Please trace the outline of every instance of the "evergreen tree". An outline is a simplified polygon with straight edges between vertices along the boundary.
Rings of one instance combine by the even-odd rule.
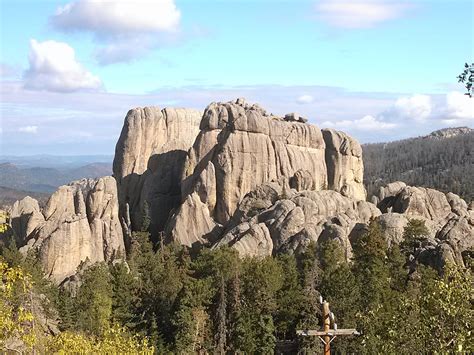
[[[129,328],[134,328],[136,320],[134,313],[137,302],[138,301],[136,280],[130,271],[128,265],[123,262],[118,262],[110,266],[110,270],[112,286],[112,318],[120,324]]]
[[[176,311],[174,312],[172,324],[175,330],[175,340],[174,349],[176,353],[185,354],[200,352],[210,348],[211,343],[210,320],[206,311],[211,299],[210,283],[206,280],[189,279],[184,286],[178,297]]]
[[[71,330],[75,330],[77,325],[77,315],[76,298],[72,297],[69,291],[63,288],[59,288],[59,294],[57,308],[59,315],[60,319],[59,326],[61,331]]]
[[[99,263],[92,266],[84,271],[82,278],[82,284],[79,289],[76,297],[77,317],[77,325],[79,329],[95,335],[100,335],[109,328],[112,314],[112,288],[111,279],[107,265],[103,263]]]
[[[134,307],[135,311],[135,329],[145,334],[160,342],[152,344],[158,348],[175,343],[172,321],[176,300],[183,287],[184,282],[189,278],[189,257],[182,246],[169,245],[155,253],[147,233],[140,232],[133,235],[129,263],[132,275],[136,280],[136,286],[137,300]]]
[[[283,287],[283,278],[281,266],[271,256],[264,259],[249,258],[244,260],[243,264],[242,285],[242,296],[241,325],[244,330],[245,338],[241,339],[243,348],[240,350],[246,353],[254,353],[260,349],[274,349],[275,345],[273,315],[276,310],[277,304],[277,292]]]
[[[416,219],[410,219],[407,225],[404,229],[403,238],[404,239],[401,245],[402,249],[406,255],[411,254],[415,254],[417,248],[419,248],[424,240],[429,236],[429,232],[425,224],[425,221]]]
[[[300,278],[300,283],[303,289],[302,298],[302,307],[300,320],[298,322],[297,329],[317,329],[321,327],[320,319],[322,314],[319,299],[320,293],[318,290],[320,286],[322,277],[322,271],[319,260],[319,255],[318,246],[314,243],[310,243],[304,252],[298,258],[298,266]],[[308,354],[319,352],[322,349],[320,340],[314,337],[298,337],[298,348],[301,353]]]
[[[217,310],[215,318],[216,330],[215,338],[216,348],[216,352],[220,354],[226,354],[227,330],[227,305],[226,284],[223,276],[221,276],[221,281],[218,293],[219,294],[218,299]]]
[[[376,221],[372,221],[366,233],[356,240],[354,247],[354,261],[352,269],[356,279],[360,293],[360,296],[357,309],[357,328],[362,331],[363,335],[361,341],[359,338],[360,349],[353,349],[357,352],[366,352],[370,353],[377,352],[384,346],[383,333],[384,335],[383,324],[385,319],[390,316],[390,312],[393,305],[393,299],[394,295],[390,286],[391,281],[390,276],[389,264],[387,262],[387,244],[382,234],[380,226]]]
[[[300,319],[305,300],[300,282],[295,255],[290,255],[282,254],[277,257],[277,261],[282,271],[283,281],[282,286],[276,293],[277,305],[274,317],[274,322],[277,335],[279,339],[286,339],[290,340],[295,338],[296,331],[296,327]]]
[[[238,269],[235,274],[231,278],[229,284],[228,292],[229,298],[228,309],[228,348],[231,353],[237,353],[243,348],[243,344],[245,337],[245,328],[242,321],[241,288],[240,272]]]
[[[149,230],[150,222],[151,224],[150,209],[149,204],[147,200],[145,200],[143,204],[142,213],[142,219],[140,231],[142,232],[146,232]]]

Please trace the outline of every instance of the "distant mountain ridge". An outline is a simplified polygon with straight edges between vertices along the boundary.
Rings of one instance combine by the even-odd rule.
[[[64,155],[57,155],[40,154],[36,155],[17,156],[9,155],[0,155],[0,164],[6,163],[10,163],[20,168],[25,168],[40,167],[44,168],[67,169],[79,168],[79,167],[95,163],[111,163],[113,159],[113,155]]]
[[[369,197],[377,194],[380,187],[388,183],[399,180],[414,186],[421,186],[434,188],[446,192],[454,192],[469,202],[474,199],[474,140],[474,130],[467,127],[456,127],[454,128],[447,128],[435,131],[425,136],[392,142],[362,145],[364,162],[364,180]]]
[[[0,186],[4,188],[0,190],[0,204],[8,204],[13,196],[17,195],[19,199],[29,195],[36,198],[40,198],[48,195],[55,191],[61,185],[67,184],[71,181],[78,180],[82,178],[96,178],[112,174],[112,164],[105,162],[96,162],[81,166],[70,167],[69,163],[66,164],[67,168],[37,167],[29,167],[19,166],[10,162],[0,163]],[[62,165],[57,162],[56,165]]]

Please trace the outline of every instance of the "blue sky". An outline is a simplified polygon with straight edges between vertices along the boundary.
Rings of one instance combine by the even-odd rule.
[[[149,105],[205,108],[208,103],[243,96],[277,114],[297,111],[321,127],[334,127],[350,133],[362,142],[384,141],[424,134],[441,127],[467,125],[474,128],[474,101],[463,95],[463,87],[455,81],[465,61],[473,62],[473,6],[471,1],[310,0],[306,1],[275,1],[83,0],[47,1],[1,0],[0,92],[1,96],[1,154],[112,154],[127,110],[132,107]]]

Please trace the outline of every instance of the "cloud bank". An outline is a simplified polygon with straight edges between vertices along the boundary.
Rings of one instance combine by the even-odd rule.
[[[0,87],[2,127],[3,131],[0,143],[3,154],[54,154],[59,151],[65,154],[112,154],[123,124],[123,120],[129,108],[141,106],[185,107],[203,110],[210,102],[234,100],[238,97],[246,97],[248,102],[257,102],[269,112],[280,116],[296,110],[310,122],[322,128],[330,127],[347,132],[363,143],[388,141],[427,134],[440,128],[465,125],[474,128],[474,101],[460,92],[432,95],[413,95],[386,93],[351,92],[338,87],[257,85],[253,86],[195,86],[161,88],[143,95],[120,94],[101,91],[80,91],[71,96],[59,92],[24,90],[22,82],[4,81]],[[303,105],[297,105],[302,93],[312,97]],[[30,133],[26,141],[25,133]]]

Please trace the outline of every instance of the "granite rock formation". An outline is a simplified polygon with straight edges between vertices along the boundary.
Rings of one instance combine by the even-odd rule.
[[[40,211],[36,201],[28,197],[16,203],[12,212],[12,225],[16,234],[26,244],[19,249],[25,255],[31,250],[37,250],[44,270],[48,277],[58,282],[75,273],[78,266],[87,259],[91,262],[97,262],[110,260],[124,256],[125,251],[122,230],[118,216],[118,204],[116,183],[114,177],[104,177],[95,180],[85,179],[60,187],[50,198],[44,209]]]
[[[117,143],[113,165],[113,173],[117,182],[120,210],[120,214],[125,221],[130,221],[132,230],[141,230],[144,212],[148,212],[152,216],[150,227],[152,231],[162,231],[171,210],[179,205],[181,198],[181,190],[180,181],[187,150],[191,147],[199,130],[199,125],[202,113],[196,110],[166,108],[161,110],[157,107],[133,108],[126,115],[122,131]],[[149,211],[145,211],[145,201],[147,200]]]
[[[381,214],[375,205],[365,201],[352,199],[344,196],[338,192],[330,190],[316,191],[312,190],[298,191],[294,189],[286,189],[277,183],[269,183],[260,186],[245,196],[229,224],[222,238],[216,243],[215,247],[226,245],[234,247],[242,255],[270,255],[281,252],[297,253],[303,250],[311,242],[317,242],[321,240],[334,239],[340,243],[344,250],[346,258],[350,259],[352,255],[351,241],[362,233],[370,220],[377,217]]]
[[[351,137],[344,133],[331,129],[323,129],[322,132],[326,146],[326,163],[328,170],[328,188],[332,190],[339,191],[342,195],[360,200],[366,200],[366,192],[363,183],[363,172],[362,149],[359,143]]]
[[[463,265],[463,253],[474,249],[474,211],[463,199],[452,193],[445,194],[433,189],[408,186],[401,182],[395,182],[380,190],[378,206],[383,213],[392,212],[381,216],[383,229],[390,230],[389,234],[394,242],[400,242],[403,238],[403,227],[409,219],[417,219],[425,221],[430,233],[425,244],[419,249],[420,259],[440,269],[447,261],[452,261]]]
[[[330,172],[334,186],[349,196],[360,200],[365,199],[365,192],[361,178],[363,170],[359,144],[345,134],[331,130],[328,135],[331,153],[327,154],[327,144],[320,129],[308,123],[297,114],[289,114],[284,117],[279,117],[269,114],[257,104],[249,105],[241,98],[234,102],[210,104],[205,110],[200,126],[200,132],[188,154],[184,170],[182,186],[182,197],[183,205],[170,221],[167,231],[171,239],[187,245],[202,241],[181,232],[183,230],[191,230],[193,226],[179,226],[179,222],[194,219],[193,207],[197,198],[207,206],[208,212],[198,213],[205,219],[196,225],[204,228],[190,232],[212,241],[220,231],[230,220],[243,197],[258,186],[265,183],[285,179],[288,190],[292,186],[299,190],[322,190],[328,187],[328,172]],[[215,223],[208,223],[210,217]],[[189,217],[183,216],[192,213]]]

